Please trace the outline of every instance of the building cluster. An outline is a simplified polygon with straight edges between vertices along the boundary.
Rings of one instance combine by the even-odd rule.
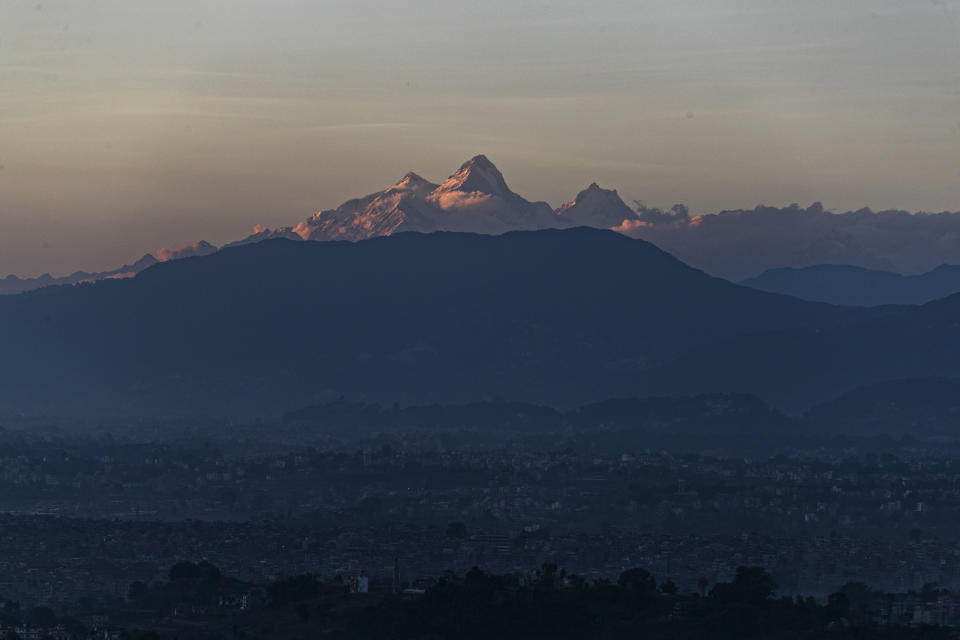
[[[848,581],[862,581],[889,592],[904,592],[931,583],[960,588],[960,543],[953,534],[960,523],[960,463],[930,454],[825,456],[814,453],[751,459],[637,450],[610,452],[541,447],[474,445],[454,438],[417,440],[410,436],[353,449],[194,440],[143,443],[106,441],[11,441],[0,446],[0,522],[0,597],[72,608],[125,599],[130,583],[162,581],[175,562],[207,560],[234,577],[260,583],[299,573],[349,577],[366,570],[373,580],[392,576],[396,558],[406,582],[479,566],[498,572],[522,572],[548,561],[591,579],[613,578],[626,568],[643,567],[688,591],[729,577],[739,565],[767,566],[785,594],[826,595]]]
[[[628,567],[644,567],[660,579],[668,578],[685,592],[697,591],[703,578],[709,584],[728,579],[738,566],[764,566],[770,570],[783,593],[823,596],[852,581],[863,581],[886,591],[908,591],[933,582],[945,588],[960,588],[960,544],[928,539],[901,542],[833,536],[804,539],[771,537],[757,534],[727,535],[651,534],[620,528],[589,532],[552,532],[534,527],[508,532],[477,530],[463,536],[451,535],[450,527],[404,525],[335,529],[273,523],[127,522],[35,516],[0,516],[0,598],[19,600],[25,605],[46,604],[61,610],[94,610],[108,603],[125,601],[131,584],[164,582],[176,562],[206,560],[230,576],[261,584],[292,575],[311,573],[330,579],[369,575],[371,580],[390,582],[397,568],[404,587],[451,571],[462,574],[477,565],[499,573],[524,573],[547,562],[588,579],[613,579]]]

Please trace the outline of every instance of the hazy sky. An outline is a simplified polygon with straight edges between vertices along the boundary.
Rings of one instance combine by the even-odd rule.
[[[515,192],[559,206],[592,180],[655,206],[686,202],[694,212],[818,200],[837,208],[960,209],[960,0],[589,0],[375,0],[0,0],[0,275],[112,268],[157,248],[206,239],[217,244],[244,236],[254,224],[284,225],[393,183],[410,169],[439,182],[470,156],[484,152],[501,168]]]

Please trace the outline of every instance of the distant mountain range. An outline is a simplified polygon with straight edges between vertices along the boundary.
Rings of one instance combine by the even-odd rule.
[[[889,418],[881,429],[894,433],[913,412],[924,424],[949,431],[960,364],[960,293],[919,306],[845,307],[807,301],[737,285],[693,269],[649,243],[609,231],[579,228],[491,235],[461,233],[405,233],[355,242],[304,242],[276,239],[154,265],[134,277],[44,289],[0,299],[0,415],[60,415],[98,417],[271,416],[339,395],[359,401],[406,405],[467,403],[493,399],[568,408],[618,397],[753,395],[785,412],[801,413],[817,406],[817,424],[842,423],[858,413]],[[616,403],[595,406],[592,421],[606,409],[614,416],[631,413]],[[908,408],[918,397],[930,406],[919,413]]]
[[[707,394],[696,396],[610,399],[563,411],[547,406],[517,402],[495,401],[475,402],[457,405],[384,406],[339,400],[315,405],[285,413],[282,421],[334,430],[339,429],[401,430],[410,429],[441,430],[474,429],[516,432],[567,428],[586,429],[628,429],[655,432],[682,431],[688,434],[711,432],[729,433],[740,430],[760,433],[773,428],[781,431],[789,421],[785,416],[753,396],[734,394]]]
[[[744,449],[760,440],[777,448],[793,443],[802,446],[836,437],[850,438],[906,437],[960,441],[960,378],[922,378],[891,381],[859,388],[823,403],[800,415],[787,415],[751,395],[722,393],[641,398],[614,398],[566,410],[521,402],[489,401],[456,405],[384,406],[339,400],[318,404],[286,413],[282,423],[331,434],[361,431],[472,431],[515,435],[548,432],[580,432],[596,434],[584,445],[596,444],[601,433],[633,434],[634,438],[613,438],[612,443],[630,443],[619,451],[633,449],[637,443],[670,442],[666,437],[687,450],[692,446]]]
[[[800,269],[784,268],[768,270],[756,277],[741,281],[742,285],[766,291],[785,294],[808,300],[846,305],[869,306],[888,304],[920,304],[960,292],[960,265],[942,265],[931,271],[917,276],[908,276],[886,271],[873,270],[846,265],[817,265]]]
[[[79,271],[64,277],[55,277],[47,274],[34,278],[19,278],[13,274],[0,279],[0,295],[21,293],[49,286],[78,284],[108,279],[118,279],[129,278],[158,263],[189,257],[208,255],[216,251],[216,247],[204,241],[173,249],[160,249],[151,254],[146,254],[134,263],[105,272],[89,272]]]
[[[514,230],[531,230],[580,226],[609,228],[639,217],[620,198],[616,191],[602,189],[595,183],[579,193],[576,199],[554,210],[546,202],[530,202],[510,190],[501,172],[482,154],[466,162],[442,184],[434,184],[414,173],[408,173],[401,181],[385,190],[346,202],[336,209],[322,211],[297,225],[273,230],[260,228],[251,236],[234,244],[245,244],[275,237],[310,240],[360,240],[407,231],[458,231],[491,234],[499,234]]]
[[[337,209],[322,211],[296,226],[270,231],[262,231],[241,242],[247,242],[275,236],[289,237],[290,232],[305,240],[358,240],[405,231],[463,231],[494,234],[521,229],[537,229],[565,226],[563,221],[546,202],[529,202],[509,189],[502,174],[485,156],[480,155],[471,159],[439,186],[413,173],[409,173],[399,182],[383,191],[344,203]]]
[[[796,445],[819,446],[826,439],[821,433],[815,438],[808,438],[799,418],[789,417],[765,404],[756,397],[731,394],[714,394],[697,396],[613,399],[565,410],[535,404],[500,401],[476,402],[458,405],[384,406],[339,400],[315,405],[285,414],[281,422],[270,427],[293,438],[321,434],[336,438],[378,433],[457,433],[461,447],[475,437],[480,441],[520,439],[555,449],[570,448],[582,455],[596,454],[617,455],[646,448],[724,453],[739,455],[757,454],[764,455]]]
[[[595,183],[579,193],[575,200],[553,210],[546,202],[530,202],[510,190],[502,174],[492,162],[482,154],[466,162],[442,184],[435,184],[412,172],[407,174],[395,185],[361,198],[349,200],[335,209],[324,210],[293,226],[274,229],[257,226],[249,237],[226,244],[224,249],[276,238],[292,240],[360,240],[407,231],[459,231],[489,234],[499,234],[514,230],[530,230],[579,226],[609,228],[637,218],[637,214],[624,203],[615,190],[602,189]],[[0,294],[18,293],[46,286],[129,277],[159,262],[215,252],[217,248],[209,243],[202,241],[174,250],[161,249],[133,263],[111,271],[94,273],[79,272],[58,279],[46,274],[38,278],[22,279],[12,275],[0,280]]]
[[[356,242],[296,242],[280,239],[226,249],[210,255],[160,263],[132,278],[45,289],[0,300],[0,414],[119,415],[267,415],[305,405],[334,393],[353,398],[409,404],[501,398],[567,406],[619,396],[684,393],[711,373],[710,383],[721,390],[748,375],[776,381],[785,374],[767,369],[750,372],[742,370],[784,346],[763,344],[763,336],[800,335],[818,347],[817,336],[858,335],[864,326],[889,340],[882,323],[915,316],[898,309],[845,308],[809,302],[739,286],[691,268],[648,243],[608,231],[580,228],[494,235],[405,233]],[[807,397],[812,383],[795,371],[797,389],[767,388],[770,397]],[[731,350],[723,362],[708,357],[714,347],[733,340],[767,353]],[[829,398],[839,386],[857,384],[856,374],[823,388]],[[691,358],[705,368],[675,371],[673,364]],[[770,365],[789,369],[796,365],[786,358]]]
[[[908,435],[956,439],[960,438],[960,378],[933,378],[892,380],[856,389],[840,397],[822,404],[809,411],[806,417],[808,423],[824,433],[842,433],[863,436],[891,435],[895,436]]]
[[[574,200],[554,209],[545,202],[530,202],[512,191],[497,166],[480,154],[465,163],[446,180],[436,184],[412,172],[390,187],[320,212],[294,225],[272,229],[258,224],[251,235],[225,245],[231,247],[277,238],[292,240],[360,240],[407,231],[459,231],[494,234],[511,231],[584,226],[615,230],[653,243],[695,267],[732,280],[742,280],[769,269],[798,268],[824,264],[849,265],[898,273],[922,273],[943,264],[960,263],[960,213],[913,214],[903,211],[873,211],[866,209],[840,214],[829,213],[818,202],[804,209],[795,204],[785,208],[761,206],[748,210],[723,211],[718,214],[691,216],[687,207],[678,204],[666,211],[639,204],[636,211],[625,204],[615,190],[603,189],[595,183],[580,192]],[[58,279],[47,275],[36,278],[0,277],[0,294],[17,293],[45,286],[128,277],[160,261],[217,251],[215,246],[203,241],[170,251],[160,250],[115,270],[96,273],[79,272]],[[894,299],[902,302],[930,300],[910,293]]]
[[[814,329],[771,330],[695,348],[651,375],[645,375],[640,387],[653,394],[684,388],[690,393],[711,392],[753,393],[781,408],[795,411],[804,409],[856,388],[901,379],[936,377],[960,377],[960,293],[916,307],[871,307],[877,311],[889,311],[859,323],[824,330]]]

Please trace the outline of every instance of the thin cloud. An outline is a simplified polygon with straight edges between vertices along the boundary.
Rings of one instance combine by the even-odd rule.
[[[304,133],[317,132],[344,132],[383,129],[396,129],[417,126],[413,123],[407,122],[358,122],[356,123],[338,123],[332,124],[312,125],[301,127],[295,127],[296,130]]]

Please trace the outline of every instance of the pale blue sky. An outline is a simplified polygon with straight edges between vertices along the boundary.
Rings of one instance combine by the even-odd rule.
[[[217,244],[243,236],[254,224],[291,225],[318,210],[389,185],[411,169],[439,182],[470,156],[484,152],[503,170],[514,191],[557,206],[593,180],[651,204],[687,203],[697,214],[727,208],[819,200],[835,208],[960,209],[960,3],[956,0],[832,0],[509,1],[139,0],[4,0],[0,13],[0,274],[111,268],[153,249],[206,239]]]

